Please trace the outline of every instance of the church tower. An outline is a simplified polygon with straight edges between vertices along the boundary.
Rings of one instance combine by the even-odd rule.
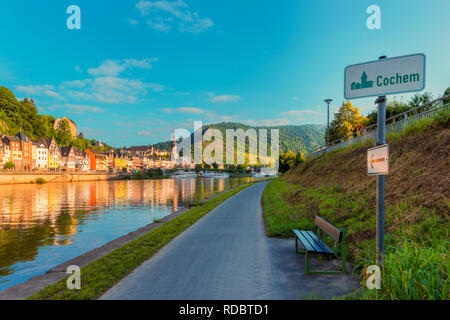
[[[177,143],[174,129],[173,131],[172,140],[171,161],[173,162],[176,162],[178,160],[179,156],[177,149]]]

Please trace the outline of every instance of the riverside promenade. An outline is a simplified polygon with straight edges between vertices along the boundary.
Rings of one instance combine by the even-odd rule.
[[[170,299],[296,299],[316,297],[329,298],[349,293],[358,287],[358,281],[349,275],[304,275],[304,256],[294,254],[294,239],[281,239],[269,238],[265,236],[261,204],[261,198],[264,188],[268,182],[260,182],[242,191],[218,206],[184,232],[104,294],[100,299],[135,299],[139,300],[154,299],[158,300]],[[319,262],[313,261],[312,267]]]
[[[55,182],[71,182],[94,181],[99,181],[116,180],[121,177],[121,173],[84,173],[62,172],[18,172],[15,171],[11,172],[0,172],[0,185],[7,184],[22,184],[35,183],[37,179],[42,179],[46,182],[50,183]]]

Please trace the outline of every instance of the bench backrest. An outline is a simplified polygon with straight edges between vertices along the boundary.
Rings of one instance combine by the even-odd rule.
[[[315,225],[320,229],[327,234],[333,239],[338,242],[340,242],[342,237],[342,231],[339,229],[335,227],[328,222],[322,218],[316,215],[315,220]]]

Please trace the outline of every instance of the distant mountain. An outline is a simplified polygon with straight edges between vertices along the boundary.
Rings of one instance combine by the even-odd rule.
[[[209,128],[218,129],[222,132],[224,139],[224,143],[225,145],[226,129],[243,129],[244,131],[253,128],[258,132],[258,129],[268,129],[268,143],[270,146],[270,129],[279,129],[280,147],[280,152],[285,152],[290,150],[296,153],[300,150],[304,153],[306,153],[324,144],[325,126],[323,125],[291,125],[267,127],[268,126],[254,127],[240,123],[221,122],[223,123],[220,123],[203,126],[203,133],[207,131]],[[156,148],[162,150],[171,150],[172,141],[165,141],[167,142],[162,142],[152,145]]]

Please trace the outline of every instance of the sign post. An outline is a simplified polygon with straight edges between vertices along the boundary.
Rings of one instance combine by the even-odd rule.
[[[376,184],[377,194],[376,207],[377,205],[376,216],[376,258],[378,266],[381,268],[383,259],[384,251],[384,235],[385,223],[384,219],[385,215],[385,174],[377,175],[377,180]],[[377,127],[377,140],[376,145],[378,146],[386,144],[386,96],[379,96],[375,102],[378,104]],[[381,56],[379,59],[381,60],[386,58],[386,56]]]
[[[414,54],[412,55],[402,56],[388,59],[386,56],[382,56],[377,60],[369,62],[347,66],[345,69],[344,80],[344,97],[348,99],[378,96],[375,102],[378,106],[377,125],[377,137],[376,146],[368,150],[368,175],[377,175],[376,190],[377,188],[376,207],[376,257],[377,263],[381,268],[383,259],[384,249],[385,201],[385,176],[389,171],[389,149],[386,143],[386,95],[389,94],[410,92],[423,90],[425,87],[425,54]]]

